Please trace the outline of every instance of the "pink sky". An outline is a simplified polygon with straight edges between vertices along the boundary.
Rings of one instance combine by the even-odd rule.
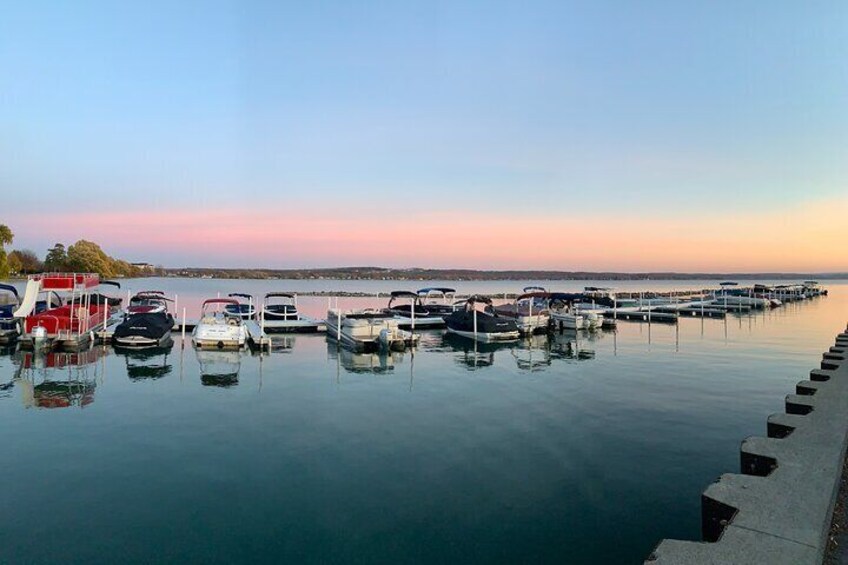
[[[147,210],[87,213],[83,215],[25,214],[14,221],[15,247],[37,247],[34,242],[62,241],[67,244],[83,237],[98,242],[111,255],[169,266],[269,267],[371,265],[402,267],[462,267],[482,269],[539,269],[637,271],[796,271],[825,272],[848,271],[848,254],[842,247],[848,239],[848,197],[817,201],[777,211],[737,210],[732,204],[712,203],[709,210],[675,215],[631,216],[626,213],[582,213],[564,208],[506,216],[453,210],[418,211],[401,218],[397,206],[387,216],[373,210],[317,211],[298,213],[261,210],[234,215],[231,210],[195,210],[152,213]]]

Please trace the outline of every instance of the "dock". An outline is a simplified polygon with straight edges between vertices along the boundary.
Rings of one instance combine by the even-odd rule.
[[[242,321],[247,331],[247,342],[252,350],[270,351],[271,347],[271,338],[264,332],[259,323],[251,320]]]

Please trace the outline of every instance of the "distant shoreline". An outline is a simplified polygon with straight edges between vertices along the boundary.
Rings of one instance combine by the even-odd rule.
[[[537,280],[541,281],[599,280],[618,281],[683,280],[831,280],[848,278],[848,273],[701,273],[645,272],[638,273],[529,270],[424,269],[419,268],[397,269],[374,267],[355,267],[312,269],[222,269],[193,267],[176,269],[169,268],[146,274],[152,276],[228,279],[347,280],[426,281],[431,280],[464,281]]]

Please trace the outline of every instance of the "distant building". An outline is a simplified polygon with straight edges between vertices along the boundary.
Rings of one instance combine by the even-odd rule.
[[[132,262],[131,265],[143,271],[151,271],[155,270],[155,266],[151,264],[143,262]]]

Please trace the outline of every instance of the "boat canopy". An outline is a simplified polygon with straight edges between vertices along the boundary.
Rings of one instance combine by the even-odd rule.
[[[719,283],[719,286],[738,286],[738,283],[736,282],[730,281],[727,281]]]
[[[804,281],[804,284],[811,285],[818,285],[819,283],[819,281],[813,280],[808,280]]]
[[[422,288],[417,291],[418,294],[427,294],[431,293],[436,292],[444,294],[452,294],[456,293],[456,290],[452,288],[442,287],[428,287],[426,288]]]
[[[270,292],[265,295],[265,299],[277,297],[280,298],[285,298],[294,299],[295,297],[294,293],[283,292]]]
[[[121,284],[116,281],[106,280],[101,280],[99,285],[106,285],[113,286],[119,288],[121,288]]]
[[[536,291],[541,292],[547,292],[547,291],[544,287],[538,286],[528,286],[523,288],[523,293],[528,293]]]
[[[230,297],[235,297],[244,298],[249,300],[253,300],[253,296],[248,294],[240,293],[231,293],[227,295]]]
[[[16,298],[16,299],[20,297],[17,290],[14,286],[5,284],[0,284],[0,290],[4,290],[12,293]]]
[[[545,291],[538,291],[534,292],[526,292],[516,298],[516,302],[522,300],[531,298],[535,298],[550,299],[551,294]],[[540,288],[538,287],[528,287],[531,288]]]
[[[138,293],[132,297],[131,301],[138,300],[157,300],[173,302],[173,300],[164,296],[162,293],[155,291],[152,292],[148,291],[144,291]]]
[[[390,294],[391,298],[410,298],[417,299],[419,294],[409,291],[392,291]]]
[[[239,305],[238,301],[234,299],[230,298],[216,298],[212,299],[206,299],[202,304],[202,308],[208,305],[219,304],[235,305]]]
[[[31,275],[29,280],[40,280],[42,290],[58,290],[71,291],[92,288],[99,285],[99,275],[95,273],[44,273],[46,274]]]

